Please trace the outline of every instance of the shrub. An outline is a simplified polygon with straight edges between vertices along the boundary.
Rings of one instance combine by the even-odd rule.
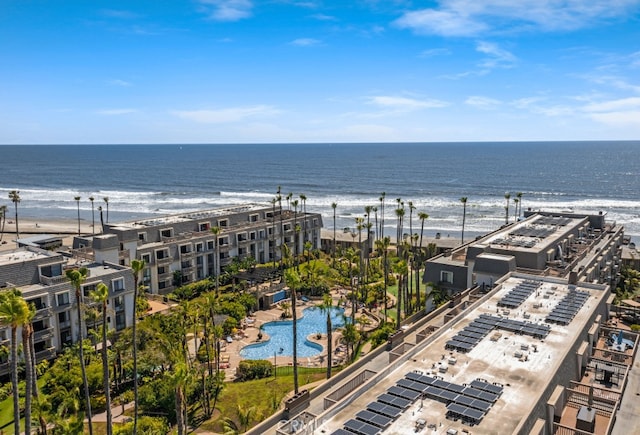
[[[137,426],[138,433],[152,435],[164,435],[168,433],[170,429],[167,420],[164,418],[159,417],[141,416],[138,420],[138,428]],[[114,435],[128,435],[133,433],[133,421],[119,426],[114,426]]]
[[[272,372],[273,368],[271,362],[266,360],[245,360],[240,362],[238,369],[237,378],[239,381],[243,381],[255,379],[259,379],[266,378],[272,376]]]

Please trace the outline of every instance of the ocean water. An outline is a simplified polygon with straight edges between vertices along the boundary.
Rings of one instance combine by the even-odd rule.
[[[478,235],[498,228],[505,220],[505,192],[511,192],[510,219],[514,219],[514,196],[521,191],[523,209],[548,210],[602,211],[611,219],[624,225],[627,233],[636,236],[640,235],[640,141],[626,142],[463,143],[182,145],[102,145],[0,146],[0,203],[13,207],[8,198],[9,190],[19,189],[22,200],[19,206],[20,216],[76,219],[75,195],[81,196],[81,218],[91,220],[90,196],[96,197],[95,206],[104,205],[102,197],[109,197],[109,221],[113,222],[157,215],[255,202],[268,205],[280,185],[282,194],[306,195],[307,211],[322,213],[325,227],[333,228],[332,202],[336,202],[337,228],[354,227],[356,217],[363,216],[365,205],[380,207],[380,193],[386,192],[385,235],[395,235],[395,198],[414,203],[413,232],[420,232],[419,212],[426,212],[425,235],[459,236],[462,222],[461,197],[468,197],[465,235]],[[405,219],[405,230],[409,231],[408,210]]]

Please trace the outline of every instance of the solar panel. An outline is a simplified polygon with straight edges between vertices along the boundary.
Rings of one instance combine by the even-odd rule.
[[[395,406],[402,409],[406,409],[411,403],[411,401],[401,397],[390,395],[392,394],[384,393],[377,397],[377,401],[387,404]]]
[[[380,428],[374,426],[368,423],[358,420],[352,419],[345,422],[344,427],[348,430],[361,435],[376,435],[381,432]]]
[[[378,427],[383,429],[390,425],[393,419],[383,415],[367,410],[362,410],[356,414],[356,419],[360,420]]]
[[[396,385],[391,387],[387,391],[388,393],[405,399],[413,401],[420,397],[421,393]]]
[[[353,433],[354,432],[350,432],[344,429],[339,429],[335,431],[330,435],[352,435]]]
[[[401,414],[402,410],[394,406],[385,404],[380,402],[372,402],[367,405],[367,409],[378,414],[389,417],[393,419],[397,418]]]

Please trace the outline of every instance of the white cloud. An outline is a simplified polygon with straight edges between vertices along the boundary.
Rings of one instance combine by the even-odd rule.
[[[392,110],[405,112],[419,110],[429,108],[435,108],[444,107],[448,105],[447,103],[439,100],[431,99],[421,100],[403,97],[389,96],[374,96],[369,98],[368,102],[373,105]]]
[[[101,115],[113,116],[124,115],[133,113],[137,113],[138,111],[137,109],[127,108],[122,108],[118,109],[110,109],[100,110],[96,112]]]
[[[487,97],[479,96],[470,96],[465,100],[465,104],[481,109],[490,109],[501,104],[501,101]]]
[[[440,0],[437,7],[406,12],[394,23],[400,27],[409,29],[420,34],[433,34],[445,36],[473,36],[490,31],[525,31],[530,30],[553,31],[566,31],[584,28],[598,21],[627,17],[640,6],[637,0],[591,0],[587,1],[577,0],[517,0]]]
[[[451,53],[450,49],[444,48],[432,48],[434,49],[430,49],[424,50],[422,51],[419,56],[422,57],[426,57],[424,58],[439,56],[450,55]]]
[[[108,81],[108,84],[115,86],[124,87],[128,87],[132,86],[132,83],[124,80],[117,79],[113,79]]]
[[[588,116],[596,121],[610,126],[619,127],[628,126],[637,128],[640,123],[640,110],[636,110],[634,111],[627,111],[625,112],[619,111],[603,113],[593,113]]]
[[[314,46],[320,45],[321,41],[316,39],[310,38],[299,38],[290,42],[291,45],[303,47]]]
[[[630,97],[621,99],[613,100],[597,103],[591,103],[584,107],[584,110],[588,112],[602,112],[617,111],[627,109],[635,109],[640,110],[640,97]],[[640,118],[636,120],[640,124]]]
[[[338,21],[338,19],[336,17],[320,13],[316,14],[311,15],[312,18],[322,21]]]
[[[479,52],[487,55],[488,57],[481,62],[480,66],[490,69],[497,67],[511,67],[516,61],[516,57],[510,52],[499,47],[497,44],[482,41],[477,43],[476,50]]]
[[[429,9],[426,9],[417,11],[407,12],[393,23],[402,28],[408,28],[419,34],[434,34],[446,36],[472,36],[486,30],[486,25],[475,21],[469,17],[452,11]]]
[[[201,7],[201,11],[205,13],[210,19],[217,21],[236,21],[250,17],[253,7],[252,1],[248,0],[199,0]]]
[[[280,113],[278,110],[271,106],[265,105],[256,105],[258,106],[240,107],[236,107],[214,110],[171,111],[172,114],[180,118],[189,120],[200,123],[216,124],[237,122],[256,117],[271,116]]]

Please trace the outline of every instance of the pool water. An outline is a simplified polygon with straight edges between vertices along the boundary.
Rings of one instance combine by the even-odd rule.
[[[287,321],[278,321],[266,323],[262,326],[262,330],[269,336],[268,340],[246,346],[240,351],[240,356],[246,359],[269,359],[275,356],[293,356],[292,321]],[[311,357],[321,353],[323,347],[306,339],[309,335],[319,333],[326,334],[326,312],[317,307],[303,309],[303,318],[297,319],[297,351],[298,357]],[[331,318],[333,330],[345,325],[344,308],[331,307]]]

